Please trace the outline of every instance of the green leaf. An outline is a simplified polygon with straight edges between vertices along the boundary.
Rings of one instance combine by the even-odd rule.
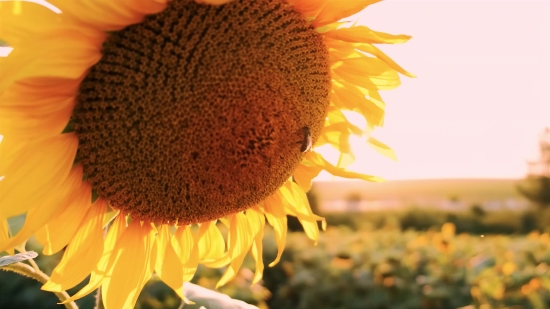
[[[205,288],[191,283],[186,282],[184,285],[184,292],[187,298],[196,303],[193,305],[184,305],[183,309],[203,309],[201,308],[210,309],[258,309],[258,307],[251,305],[239,300],[232,299],[227,295],[214,291]]]
[[[12,256],[11,255],[7,256],[0,257],[0,267],[1,267],[12,264],[31,259],[37,257],[37,253],[33,251],[27,251],[29,252],[19,253]]]

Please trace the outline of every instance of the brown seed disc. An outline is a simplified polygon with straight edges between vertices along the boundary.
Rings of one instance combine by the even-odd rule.
[[[78,103],[73,115],[74,127],[80,141],[78,157],[90,182],[102,198],[138,219],[164,223],[188,224],[208,221],[247,209],[274,193],[291,175],[303,157],[304,127],[309,127],[314,140],[319,136],[325,120],[331,86],[328,52],[320,37],[304,17],[283,0],[262,1],[254,0],[234,1],[218,7],[200,4],[190,0],[172,0],[165,11],[148,17],[142,22],[111,34],[104,45],[102,59],[91,70],[81,85]]]

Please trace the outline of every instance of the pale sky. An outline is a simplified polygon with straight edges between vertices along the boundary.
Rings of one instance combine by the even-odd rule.
[[[550,0],[520,0],[510,1],[482,0],[388,0],[373,5],[359,15],[360,23],[379,31],[412,35],[413,39],[406,44],[381,46],[383,50],[404,67],[417,75],[416,79],[403,78],[403,86],[382,94],[387,104],[386,126],[376,131],[375,136],[392,147],[400,159],[397,163],[373,152],[359,137],[353,141],[358,162],[349,168],[390,179],[455,178],[522,178],[526,172],[525,160],[536,158],[538,133],[546,126],[550,126]],[[329,174],[322,174],[320,180],[332,180]]]
[[[375,136],[393,148],[399,159],[397,163],[372,152],[359,138],[354,144],[359,162],[349,167],[389,179],[456,178],[523,178],[527,170],[525,160],[537,158],[538,135],[545,126],[550,126],[550,1],[432,0],[389,0],[373,5],[359,15],[360,23],[379,31],[408,34],[414,36],[408,43],[380,47],[404,68],[418,75],[416,79],[403,78],[401,87],[381,94],[387,103],[385,127],[376,131]],[[331,176],[324,174],[320,179],[329,180]]]

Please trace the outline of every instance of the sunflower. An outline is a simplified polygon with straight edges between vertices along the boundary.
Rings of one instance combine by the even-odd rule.
[[[228,1],[155,0],[50,0],[46,7],[32,2],[0,1],[0,38],[14,48],[8,57],[0,58],[0,156],[0,219],[3,225],[9,217],[26,214],[25,224],[17,234],[0,236],[0,252],[12,249],[33,235],[44,247],[43,254],[51,255],[65,248],[63,257],[42,289],[55,292],[72,288],[91,274],[89,283],[70,299],[78,299],[100,287],[106,308],[132,308],[143,286],[154,272],[181,297],[183,282],[191,280],[199,264],[227,269],[217,285],[223,285],[233,278],[249,251],[256,262],[254,283],[262,278],[262,237],[266,222],[274,228],[279,251],[273,264],[278,262],[285,244],[287,215],[298,217],[309,239],[318,240],[320,217],[312,213],[305,193],[310,189],[312,181],[323,169],[336,176],[378,181],[377,177],[352,172],[323,158],[312,146],[331,145],[344,156],[353,157],[349,143],[350,135],[367,133],[383,123],[385,105],[378,91],[396,88],[400,83],[398,73],[412,77],[374,45],[406,42],[410,36],[389,34],[341,21],[379,0],[242,0]],[[359,112],[368,121],[364,129],[347,121],[344,110]],[[226,238],[220,230],[220,226],[227,227]]]

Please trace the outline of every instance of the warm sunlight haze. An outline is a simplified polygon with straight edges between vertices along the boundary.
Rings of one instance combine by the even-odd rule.
[[[414,33],[405,50],[397,46],[380,46],[407,70],[417,75],[416,79],[403,79],[399,91],[383,92],[387,106],[385,127],[377,130],[374,135],[395,150],[399,161],[395,162],[376,153],[358,137],[352,142],[358,162],[349,168],[389,179],[462,178],[522,178],[528,170],[524,161],[537,158],[538,135],[545,126],[550,126],[550,19],[550,1],[413,1],[390,0],[379,3],[361,14],[359,24],[365,24],[375,30],[384,29],[394,33]],[[316,180],[332,180],[332,176],[325,172]]]
[[[67,309],[150,309],[421,308],[437,309],[550,308],[550,0],[0,0],[0,308]]]
[[[403,79],[401,90],[382,93],[386,99],[386,126],[374,131],[374,136],[394,149],[398,158],[397,162],[379,155],[364,142],[364,138],[352,137],[356,158],[368,158],[348,167],[388,179],[461,178],[522,178],[526,172],[525,161],[536,157],[538,133],[546,126],[550,126],[550,1],[417,1],[387,0],[356,16],[361,24],[367,24],[373,29],[387,29],[391,32],[414,34],[406,49],[393,45],[380,46],[405,68],[418,76],[414,79]],[[337,162],[338,154],[327,146],[319,150]],[[323,171],[317,181],[337,179]],[[8,55],[12,48],[0,46],[0,57]],[[350,119],[361,124],[361,118],[351,115]]]

